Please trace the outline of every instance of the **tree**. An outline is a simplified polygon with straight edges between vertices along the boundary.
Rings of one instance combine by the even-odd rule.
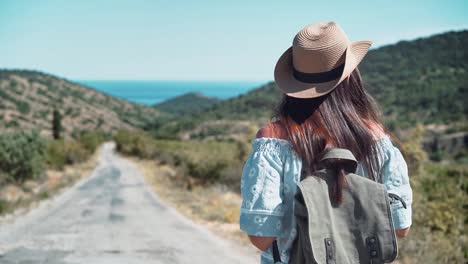
[[[53,138],[55,139],[59,139],[62,130],[62,126],[61,121],[62,117],[58,109],[56,108],[55,107],[53,111],[52,130]]]

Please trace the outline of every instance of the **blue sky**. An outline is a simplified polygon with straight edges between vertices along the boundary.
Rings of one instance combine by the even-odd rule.
[[[72,79],[98,79],[155,80],[159,79],[192,80],[271,80],[276,59],[289,47],[295,34],[305,25],[318,21],[337,21],[352,40],[372,40],[377,47],[404,39],[412,39],[446,31],[468,28],[468,0],[436,1],[427,0],[359,1],[283,1],[242,1],[199,0],[195,1],[159,0],[81,0],[77,1],[47,0],[0,0],[0,68],[20,68],[35,69]]]

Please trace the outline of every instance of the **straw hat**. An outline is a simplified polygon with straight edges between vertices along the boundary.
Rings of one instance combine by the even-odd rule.
[[[360,41],[351,43],[344,32],[336,22],[318,22],[307,26],[297,33],[294,39],[292,47],[285,51],[276,64],[274,75],[275,80],[280,89],[289,96],[300,98],[313,98],[329,93],[348,77],[361,61],[368,51],[372,43],[371,41]]]

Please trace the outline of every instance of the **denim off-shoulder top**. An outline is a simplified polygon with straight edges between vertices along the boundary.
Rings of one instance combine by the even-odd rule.
[[[259,236],[276,237],[282,261],[288,263],[290,250],[297,233],[294,215],[294,198],[301,173],[301,160],[296,154],[287,140],[272,138],[257,138],[252,141],[253,150],[244,164],[241,182],[241,189],[242,201],[240,219],[240,229],[249,235]],[[392,204],[392,216],[395,229],[401,229],[409,227],[412,221],[412,212],[411,208],[412,200],[412,190],[409,182],[407,165],[399,149],[395,147],[387,135],[377,141],[377,146],[380,154],[379,159],[383,183],[388,192],[398,195],[406,204],[406,210],[400,202]],[[272,251],[271,247],[267,250],[261,253],[261,264],[273,263]],[[356,173],[365,177],[365,169],[360,163]]]

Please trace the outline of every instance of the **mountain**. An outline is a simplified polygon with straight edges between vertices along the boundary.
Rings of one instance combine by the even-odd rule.
[[[198,113],[211,107],[222,100],[212,97],[208,97],[200,93],[188,93],[183,95],[173,98],[158,104],[154,106],[159,111],[174,115],[182,115],[190,113]]]
[[[92,130],[100,130],[104,132],[111,132],[117,129],[132,129],[136,127],[141,127],[161,116],[160,112],[153,108],[119,99],[65,79],[36,71],[16,70],[0,70],[0,130],[27,129],[38,129],[44,134],[50,134],[53,108],[57,108],[62,116],[62,124],[67,135],[75,131]]]
[[[424,124],[448,127],[461,124],[462,130],[467,130],[465,125],[468,109],[464,104],[468,94],[468,30],[449,32],[410,41],[401,41],[395,44],[370,50],[360,65],[359,68],[368,91],[377,99],[384,114],[385,120],[391,130],[399,130],[409,128],[420,122]],[[174,119],[169,122],[153,126],[155,134],[162,137],[166,134],[172,137],[179,132],[186,137],[188,132],[203,129],[205,123],[210,123],[210,130],[216,130],[212,125],[214,120],[241,120],[261,124],[271,118],[281,97],[279,90],[274,82],[270,82],[262,87],[251,91],[243,95],[223,101],[201,112]],[[230,134],[228,130],[223,128],[224,133]]]

